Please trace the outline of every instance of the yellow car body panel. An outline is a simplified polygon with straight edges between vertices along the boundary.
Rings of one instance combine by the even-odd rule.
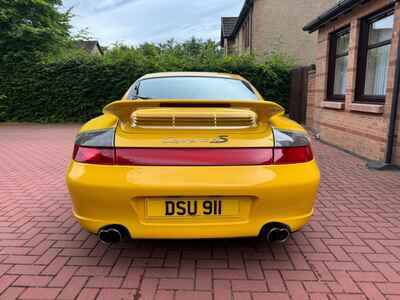
[[[112,224],[123,225],[133,238],[212,238],[257,236],[265,224],[275,222],[286,224],[293,231],[300,230],[309,220],[313,213],[313,208],[319,184],[320,176],[316,160],[303,163],[280,165],[223,166],[144,166],[98,165],[71,161],[67,173],[67,183],[73,204],[73,213],[83,228],[92,233],[98,233],[101,228]],[[285,117],[283,109],[273,102],[264,101],[258,92],[254,89],[258,99],[253,101],[207,101],[207,103],[231,103],[231,112],[241,116],[254,112],[258,115],[258,125],[253,128],[243,129],[220,129],[132,128],[131,123],[132,113],[136,111],[139,116],[161,116],[171,114],[184,114],[188,117],[203,113],[209,113],[225,115],[229,113],[229,108],[209,108],[207,112],[203,109],[193,108],[179,109],[175,107],[160,108],[161,101],[143,100],[129,100],[126,93],[122,100],[111,103],[104,108],[104,115],[91,120],[81,128],[80,133],[111,128],[115,128],[115,147],[163,148],[270,148],[274,146],[273,128],[299,132],[306,132],[299,124]],[[233,216],[205,216],[159,217],[150,215],[147,206],[150,201],[164,200],[175,201],[181,199],[199,200],[212,199],[237,202],[237,214]],[[240,76],[227,74],[205,73],[161,73],[148,75],[143,78],[155,78],[165,76],[215,76],[243,80]],[[189,100],[184,103],[205,103],[201,100]],[[212,143],[222,137],[225,143]],[[181,103],[181,101],[168,100],[169,103]]]
[[[95,131],[100,129],[111,128],[112,128],[116,126],[118,122],[118,118],[115,116],[110,114],[106,114],[101,116],[100,116],[93,119],[84,124],[80,129],[79,132]]]
[[[282,115],[278,115],[270,118],[269,122],[272,127],[277,128],[278,128],[290,131],[301,132],[306,133],[306,130],[300,125],[296,122]]]
[[[199,238],[244,237],[257,236],[265,223],[276,222],[287,224],[294,232],[307,223],[313,212],[313,206],[319,181],[319,172],[315,161],[302,164],[271,166],[216,166],[212,167],[122,166],[101,166],[72,162],[68,171],[68,185],[74,204],[74,214],[84,228],[90,232],[95,233],[104,226],[111,224],[120,224],[126,227],[133,238]],[[240,215],[232,218],[205,217],[159,218],[146,218],[145,199],[160,198],[169,198],[175,196],[201,200],[203,197],[226,198],[240,198]]]

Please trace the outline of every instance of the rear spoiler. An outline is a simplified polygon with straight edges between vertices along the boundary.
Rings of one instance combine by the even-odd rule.
[[[273,116],[282,115],[284,114],[284,108],[274,102],[266,101],[243,101],[221,100],[168,100],[162,99],[160,100],[152,99],[150,100],[121,100],[110,103],[103,108],[103,114],[111,114],[117,117],[122,123],[126,124],[130,122],[132,113],[138,109],[147,108],[170,107],[211,107],[209,108],[217,107],[240,108],[250,109],[256,112],[260,121],[267,120]]]

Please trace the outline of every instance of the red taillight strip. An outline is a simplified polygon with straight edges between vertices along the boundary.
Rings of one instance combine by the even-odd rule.
[[[279,148],[220,148],[216,149],[192,148],[169,148],[165,149],[151,148],[98,148],[75,146],[74,153],[74,160],[78,162],[95,164],[118,165],[134,165],[157,166],[229,166],[252,165],[291,164],[312,161],[313,155],[310,146]]]
[[[271,164],[273,160],[273,156],[272,149],[249,148],[237,149],[203,149],[199,148],[171,149],[150,149],[128,148],[116,148],[116,165],[145,165],[168,166],[217,166],[240,165],[260,165]]]

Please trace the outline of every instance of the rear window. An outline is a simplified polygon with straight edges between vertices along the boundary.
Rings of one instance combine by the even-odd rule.
[[[141,98],[146,99],[194,99],[217,100],[256,100],[257,98],[255,93],[248,84],[240,80],[226,78],[212,77],[166,77],[162,78],[153,78],[141,80],[136,90],[132,89],[129,95],[129,99]]]

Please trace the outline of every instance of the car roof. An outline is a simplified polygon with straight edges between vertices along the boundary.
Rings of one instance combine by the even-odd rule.
[[[226,73],[208,72],[159,72],[161,73],[156,73],[146,74],[139,79],[143,80],[143,79],[171,77],[214,77],[227,78],[240,80],[244,80],[244,78],[239,75]]]

